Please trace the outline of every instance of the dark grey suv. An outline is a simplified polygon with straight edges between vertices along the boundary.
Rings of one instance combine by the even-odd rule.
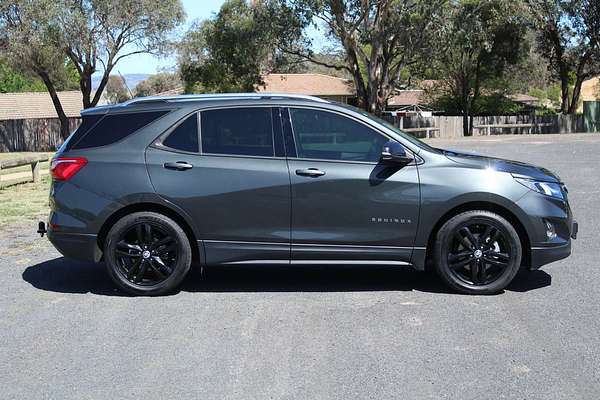
[[[558,177],[545,169],[521,163],[436,149],[359,110],[317,98],[270,94],[230,94],[136,99],[120,105],[84,110],[82,124],[61,147],[52,162],[51,212],[47,229],[49,239],[64,256],[84,260],[105,261],[109,275],[120,288],[132,294],[158,295],[171,291],[181,283],[192,264],[211,266],[230,264],[365,264],[410,265],[419,270],[434,268],[446,284],[460,292],[478,294],[496,293],[508,285],[521,267],[532,269],[568,256],[577,231],[567,199],[567,189]]]

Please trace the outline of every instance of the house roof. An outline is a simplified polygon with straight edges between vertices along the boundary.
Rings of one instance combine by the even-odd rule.
[[[305,74],[269,74],[264,77],[265,84],[257,87],[257,92],[285,93],[311,95],[316,96],[355,96],[356,94],[353,84],[351,80],[336,77],[327,75],[311,73]]]
[[[57,114],[50,96],[47,92],[26,92],[24,93],[0,93],[0,120],[26,119],[45,118],[58,118]],[[67,117],[80,117],[80,112],[82,108],[82,94],[78,91],[67,91],[57,93]]]
[[[529,104],[531,103],[535,103],[539,102],[539,98],[525,94],[519,93],[515,93],[517,94],[511,94],[506,97],[515,102],[525,103]]]
[[[397,94],[391,97],[388,101],[388,107],[397,107],[415,105],[420,105],[425,104],[424,95],[424,90],[403,90],[396,92]]]

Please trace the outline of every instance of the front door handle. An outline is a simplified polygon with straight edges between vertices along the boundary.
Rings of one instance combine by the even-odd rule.
[[[178,161],[176,162],[168,162],[163,164],[164,168],[169,169],[181,171],[186,170],[193,168],[194,167],[190,164],[184,161]]]
[[[307,169],[298,169],[295,171],[297,175],[303,176],[314,177],[318,177],[326,175],[325,171],[320,170],[316,168],[309,168]]]

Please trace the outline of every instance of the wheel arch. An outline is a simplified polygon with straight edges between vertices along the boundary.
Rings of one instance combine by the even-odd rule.
[[[196,235],[191,225],[181,214],[165,205],[148,202],[129,204],[121,208],[112,213],[104,222],[98,233],[97,240],[99,248],[103,251],[106,237],[111,227],[119,220],[125,216],[137,212],[155,212],[166,216],[174,220],[184,231],[189,241],[192,252],[192,262],[199,263],[204,259],[203,254],[201,254]]]
[[[521,242],[523,258],[520,265],[529,265],[531,260],[531,244],[528,232],[525,226],[515,213],[503,206],[493,202],[485,201],[470,201],[456,206],[450,209],[439,218],[429,233],[427,242],[425,258],[425,268],[429,270],[433,256],[433,250],[437,233],[444,224],[453,217],[461,213],[468,211],[480,210],[493,212],[505,218],[516,230]]]

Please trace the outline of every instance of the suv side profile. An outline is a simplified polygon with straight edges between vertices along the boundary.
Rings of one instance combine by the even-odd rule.
[[[47,230],[49,240],[66,257],[105,263],[109,275],[120,289],[135,295],[160,295],[176,289],[192,265],[213,266],[232,264],[366,264],[409,265],[420,271],[432,267],[447,285],[460,293],[487,294],[501,292],[513,279],[521,267],[533,269],[568,256],[578,229],[568,203],[566,187],[557,176],[545,169],[527,164],[436,149],[360,110],[318,98],[280,94],[227,94],[135,99],[119,105],[98,107],[82,111],[82,125],[65,141],[51,162],[50,213]]]

